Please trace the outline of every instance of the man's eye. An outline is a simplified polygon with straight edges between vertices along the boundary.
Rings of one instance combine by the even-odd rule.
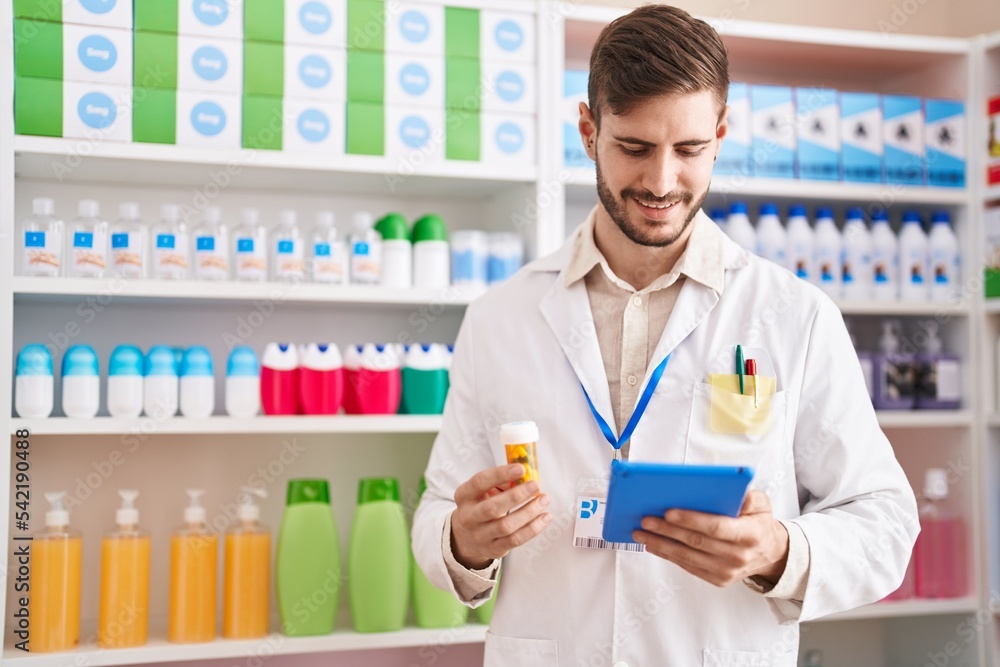
[[[704,152],[704,149],[699,149],[695,150],[679,150],[678,154],[683,157],[696,157],[700,155]]]
[[[640,156],[646,153],[646,149],[644,148],[634,150],[620,145],[621,151],[627,155],[635,157]]]

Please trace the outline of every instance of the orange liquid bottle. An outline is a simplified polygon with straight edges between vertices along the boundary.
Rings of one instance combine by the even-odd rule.
[[[29,578],[29,631],[30,637],[29,650],[33,652],[65,651],[76,647],[79,641],[82,538],[79,533],[69,530],[69,516],[62,504],[63,492],[45,494],[52,507],[46,515],[46,532],[34,537],[31,549],[31,568]]]
[[[103,648],[118,648],[139,646],[146,643],[148,634],[149,589],[150,577],[150,536],[138,528],[139,512],[133,505],[139,491],[121,490],[122,506],[116,513],[117,529],[105,535],[102,544],[102,562],[98,636],[98,644]]]
[[[230,639],[260,638],[267,635],[269,627],[271,556],[271,543],[269,530],[259,524],[260,509],[253,501],[254,496],[267,497],[263,490],[246,487],[242,489],[244,495],[238,513],[240,524],[227,532],[225,542],[223,636]]]
[[[205,642],[212,641],[216,635],[217,583],[217,536],[209,532],[206,523],[205,508],[200,505],[201,490],[187,490],[192,502],[184,511],[185,526],[173,533],[171,544],[170,602],[168,636],[169,642],[182,643]]]

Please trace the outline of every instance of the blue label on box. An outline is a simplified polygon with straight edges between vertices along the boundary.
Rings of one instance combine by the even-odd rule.
[[[842,92],[840,96],[841,116],[841,160],[844,180],[852,182],[880,182],[884,181],[883,170],[883,161],[884,147],[882,139],[882,126],[883,122],[879,95],[871,93]]]
[[[254,239],[250,238],[238,238],[237,241],[237,253],[254,253]]]
[[[524,96],[525,85],[521,76],[516,72],[508,70],[500,73],[497,79],[496,86],[498,94],[503,101],[513,103],[518,101]]]
[[[966,187],[965,134],[965,105],[962,101],[929,99],[925,101],[926,129],[926,152],[928,184],[937,187]]]
[[[430,85],[430,75],[426,69],[421,65],[417,63],[409,63],[401,69],[399,77],[399,83],[402,89],[409,95],[418,96],[424,94],[428,89]]]
[[[521,150],[524,144],[524,134],[520,127],[516,124],[511,122],[503,122],[497,129],[495,138],[496,144],[502,152],[509,154],[515,154]]]
[[[369,253],[369,244],[366,242],[356,242],[353,246],[353,254],[359,256],[367,256]]]
[[[96,14],[104,14],[112,10],[115,6],[117,0],[80,0],[80,3],[83,8],[89,12]]]
[[[82,64],[88,69],[94,72],[105,72],[111,69],[117,62],[117,51],[113,43],[105,37],[98,35],[92,35],[81,40],[78,49],[78,57]]]
[[[113,125],[117,116],[117,109],[111,98],[103,93],[91,92],[82,96],[77,107],[78,115],[82,122],[93,129],[105,129]]]
[[[402,15],[399,25],[401,34],[408,42],[416,44],[421,43],[428,38],[430,30],[430,23],[426,16],[421,12],[417,10],[409,10]]]
[[[39,231],[29,231],[25,233],[25,247],[38,247],[45,248],[45,232]]]
[[[175,249],[175,236],[172,234],[158,234],[156,238],[156,247],[159,249]]]
[[[93,248],[93,234],[84,232],[75,232],[73,240],[73,246],[76,248]]]
[[[330,244],[326,243],[318,243],[314,245],[314,255],[317,257],[330,257],[331,251]]]
[[[292,254],[294,250],[294,242],[291,240],[283,239],[278,241],[277,246],[277,252],[280,254]]]
[[[326,59],[319,55],[311,54],[302,59],[299,65],[299,75],[301,80],[308,88],[319,89],[329,84],[332,77],[332,69],[329,63]]]
[[[215,251],[215,237],[211,236],[206,237],[198,237],[196,240],[196,249],[199,251]]]
[[[116,233],[112,235],[112,249],[123,249],[129,247],[129,237],[128,233]]]
[[[400,137],[404,144],[411,148],[421,148],[430,140],[430,128],[427,122],[422,118],[418,116],[409,116],[402,121],[400,128]]]
[[[193,127],[198,133],[206,137],[213,137],[221,133],[224,129],[226,125],[226,115],[223,109],[217,103],[205,101],[197,104],[192,110],[190,119]]]
[[[330,132],[330,122],[326,114],[317,109],[306,109],[299,117],[297,125],[300,136],[307,141],[311,143],[320,143],[328,137]]]
[[[332,17],[329,9],[323,4],[319,2],[306,2],[299,11],[299,20],[302,27],[308,32],[315,35],[320,35],[328,31],[332,24]]]
[[[883,100],[885,153],[884,158],[887,182],[892,183],[914,185],[922,185],[924,178],[924,121],[921,98],[902,96],[885,96]]]
[[[503,20],[497,25],[494,35],[497,44],[504,50],[510,52],[516,51],[522,46],[524,39],[522,27],[512,20]]]
[[[193,12],[196,18],[202,23],[209,26],[217,26],[223,23],[228,16],[229,8],[226,0],[192,0],[193,4]]]
[[[777,178],[794,178],[795,172],[796,122],[794,110],[792,89],[787,86],[751,86],[752,130],[752,151],[753,169],[755,176]]]
[[[815,180],[840,180],[841,159],[840,154],[840,113],[836,91],[831,89],[815,88],[800,88],[795,90],[796,102],[796,111],[799,122],[797,141],[798,174],[800,178]]]
[[[192,57],[192,68],[199,77],[206,81],[216,81],[222,78],[226,74],[228,67],[228,63],[225,54],[218,48],[211,46],[203,46],[195,51]]]

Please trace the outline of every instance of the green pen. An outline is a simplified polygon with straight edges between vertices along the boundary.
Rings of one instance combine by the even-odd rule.
[[[736,371],[739,376],[739,384],[740,394],[743,395],[744,391],[744,357],[742,347],[739,343],[736,347],[736,357],[735,361],[736,365]]]

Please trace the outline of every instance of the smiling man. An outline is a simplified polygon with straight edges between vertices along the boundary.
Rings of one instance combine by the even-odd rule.
[[[901,583],[918,529],[915,498],[878,423],[840,311],[822,292],[785,270],[739,248],[701,210],[726,128],[728,61],[723,42],[709,25],[672,6],[650,5],[636,10],[606,26],[592,52],[588,103],[580,103],[580,137],[597,167],[598,204],[560,251],[532,263],[469,307],[456,343],[447,408],[426,473],[428,487],[414,518],[413,541],[417,561],[430,579],[472,607],[484,603],[495,590],[501,558],[504,574],[485,650],[486,666],[795,666],[800,622],[879,600]],[[608,544],[598,538],[610,463],[614,458],[667,463],[751,466],[756,475],[738,518],[674,510],[644,518],[632,544]],[[497,433],[500,423],[521,419],[538,423],[540,480],[511,486],[522,474],[521,465],[508,466]],[[750,392],[736,386],[734,366],[744,350],[758,370]]]

